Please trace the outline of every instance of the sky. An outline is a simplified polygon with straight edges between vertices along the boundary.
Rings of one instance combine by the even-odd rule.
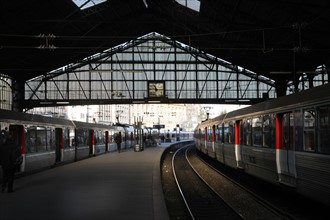
[[[101,3],[107,1],[105,0],[89,0],[91,1],[85,0],[71,0],[79,7],[80,7],[88,1],[89,2],[80,9],[85,9]],[[178,3],[199,12],[200,6],[200,1],[198,0],[176,0]],[[146,5],[147,7],[148,1],[149,0],[143,0],[143,1]]]
[[[200,1],[198,0],[175,0],[182,5],[187,6],[187,7],[199,12],[200,8]]]

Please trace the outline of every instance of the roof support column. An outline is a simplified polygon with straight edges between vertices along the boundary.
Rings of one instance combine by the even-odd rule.
[[[199,94],[198,90],[199,92],[198,83],[198,59],[196,55],[195,62],[195,97],[196,99],[199,98]]]
[[[279,78],[276,80],[275,87],[277,97],[285,96],[286,94],[287,85],[287,81],[286,80],[282,78]]]
[[[214,97],[217,99],[219,99],[219,66],[215,61],[216,69],[216,95]]]
[[[21,104],[24,100],[25,83],[23,81],[17,80],[13,80],[12,83],[12,109],[13,111],[17,111],[22,112],[23,110]]]
[[[132,59],[132,71],[133,69],[132,75],[133,73],[132,78],[132,87],[133,99],[137,99],[138,97],[135,91],[135,73],[134,71],[136,67],[135,62],[135,47],[132,47],[131,57]],[[135,44],[135,41],[134,42]]]
[[[175,46],[174,51],[174,57],[175,55],[174,60],[174,64],[175,62],[174,69],[175,72],[174,77],[175,77],[174,82],[174,88],[175,86],[174,90],[174,94],[175,92],[174,97],[175,99],[178,98],[177,93],[177,64],[178,66],[177,61],[177,49]]]
[[[323,69],[322,70],[323,72],[324,70],[323,75],[327,75],[328,82],[327,80],[327,82],[323,81],[323,84],[329,83],[330,81],[330,60],[327,60],[329,61],[325,64],[326,65],[322,67]]]

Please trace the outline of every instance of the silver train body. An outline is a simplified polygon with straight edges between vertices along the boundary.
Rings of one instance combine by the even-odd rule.
[[[294,94],[267,101],[248,107],[234,111],[200,123],[195,129],[194,138],[197,149],[201,152],[228,166],[238,169],[269,182],[283,186],[287,186],[300,194],[330,206],[330,85],[327,84]]]
[[[23,163],[20,168],[20,174],[34,172],[43,169],[49,168],[56,165],[72,162],[108,152],[117,150],[117,146],[114,140],[114,136],[121,132],[123,140],[121,146],[122,149],[133,147],[134,140],[132,127],[120,126],[112,126],[103,124],[87,123],[76,121],[72,121],[64,119],[41,116],[5,110],[0,110],[0,127],[2,132],[7,132],[11,131],[15,134],[15,139],[20,146],[23,157]]]

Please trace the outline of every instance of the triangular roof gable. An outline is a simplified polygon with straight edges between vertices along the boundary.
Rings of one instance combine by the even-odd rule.
[[[80,103],[97,103],[97,99],[101,103],[112,104],[119,93],[122,103],[129,103],[133,100],[144,100],[150,98],[149,82],[162,80],[165,88],[163,95],[166,101],[188,103],[197,103],[207,99],[213,103],[220,101],[225,102],[260,102],[264,97],[275,98],[274,81],[204,52],[158,33],[153,32],[85,58],[79,62],[70,64],[33,79],[26,82],[25,91],[27,101],[35,100],[39,106],[44,104],[48,105],[68,104],[68,100],[75,100],[69,104]],[[56,100],[51,103],[47,100]],[[27,105],[33,105],[32,101]],[[265,97],[264,93],[269,93]]]
[[[100,53],[97,53],[91,56],[87,57],[81,61],[76,63],[72,63],[60,68],[50,72],[42,77],[44,81],[65,73],[72,72],[84,66],[94,62],[100,61],[117,53],[119,53],[136,46],[140,45],[146,42],[151,40],[155,40],[160,41],[166,44],[180,49],[188,53],[193,54],[196,56],[212,62],[215,62],[222,66],[232,70],[237,71],[241,74],[247,76],[271,86],[275,86],[275,81],[266,77],[257,74],[242,67],[240,67],[222,59],[206,53],[196,48],[191,47],[185,44],[178,41],[173,40],[170,38],[156,32],[151,33],[147,34],[130,41],[124,43],[114,47],[107,49]],[[38,79],[37,77],[32,80]]]

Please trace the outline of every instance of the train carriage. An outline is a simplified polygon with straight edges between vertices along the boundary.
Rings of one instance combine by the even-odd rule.
[[[113,136],[120,131],[126,137],[126,129],[121,126],[113,126],[102,124],[81,122],[63,119],[23,113],[5,110],[0,110],[0,129],[4,132],[14,131],[16,141],[21,147],[21,152],[23,156],[23,162],[20,168],[21,173],[26,172],[33,172],[51,167],[61,163],[66,163],[76,161],[107,152],[117,150],[116,146],[113,140]],[[124,139],[122,146],[125,147],[129,146]]]
[[[195,130],[195,142],[198,150],[228,166],[242,170],[247,173],[270,182],[291,187],[301,194],[329,205],[330,191],[330,108],[330,85],[328,84],[294,94],[260,103],[246,108],[237,110],[200,123]]]

